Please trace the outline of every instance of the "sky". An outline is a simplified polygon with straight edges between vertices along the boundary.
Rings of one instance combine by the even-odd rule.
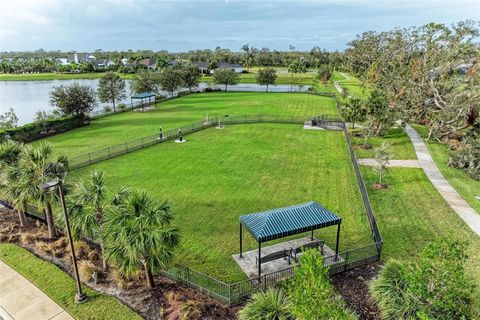
[[[298,50],[307,50],[315,46],[331,50],[343,50],[356,35],[368,30],[385,31],[397,27],[419,26],[431,22],[437,22],[449,24],[467,19],[480,20],[480,1],[462,0],[453,1],[435,0],[362,1],[358,0],[278,1],[244,0],[177,1],[89,0],[78,1],[62,0],[0,0],[0,51],[28,51],[37,49],[75,51],[146,49],[177,52],[198,49],[213,49],[218,46],[236,51],[244,44],[248,43],[258,48],[268,47],[272,49],[287,50],[291,44]]]

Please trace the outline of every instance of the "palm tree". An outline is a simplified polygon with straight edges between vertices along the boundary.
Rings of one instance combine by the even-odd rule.
[[[103,269],[106,270],[107,266],[104,253],[103,236],[103,227],[104,213],[106,208],[111,205],[118,205],[129,195],[129,189],[125,186],[121,187],[119,191],[109,200],[107,197],[107,191],[105,185],[104,173],[100,171],[93,171],[90,176],[86,181],[81,180],[75,184],[73,193],[71,198],[73,202],[69,205],[70,217],[70,221],[73,233],[77,237],[88,234],[91,232],[97,234],[99,237],[103,258]]]
[[[24,197],[37,201],[44,209],[50,239],[55,238],[57,234],[54,222],[51,203],[54,199],[52,194],[46,193],[39,190],[37,186],[51,181],[57,179],[63,179],[66,173],[68,166],[68,159],[64,155],[54,156],[53,149],[51,145],[47,143],[43,143],[33,147],[28,145],[23,148],[19,162],[19,167],[22,173],[21,177]]]
[[[148,287],[154,288],[153,274],[170,264],[173,260],[173,251],[179,245],[180,235],[178,229],[171,225],[173,218],[168,201],[158,202],[149,197],[145,192],[134,191],[122,204],[109,208],[105,215],[104,229],[105,239],[105,251],[107,260],[117,267],[126,277],[130,277],[144,270]]]
[[[266,291],[253,294],[250,301],[238,314],[238,318],[241,320],[283,320],[294,319],[290,309],[291,304],[284,293],[279,289],[271,288]]]
[[[26,200],[21,191],[22,189],[20,183],[21,172],[18,169],[18,162],[22,151],[23,145],[19,143],[8,140],[0,145],[0,191],[5,198],[13,205],[18,215],[21,228],[27,226],[27,220],[25,214]]]

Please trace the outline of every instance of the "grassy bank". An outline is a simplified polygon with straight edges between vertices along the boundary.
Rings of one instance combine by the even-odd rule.
[[[61,80],[84,79],[96,79],[100,78],[105,74],[102,72],[97,72],[95,73],[76,73],[72,74],[52,73],[24,74],[0,74],[0,81],[25,81],[48,80]],[[278,73],[277,84],[300,84],[312,86],[315,85],[314,77],[316,75],[313,73],[298,74]],[[240,74],[240,83],[256,83],[255,75],[252,70],[252,73]],[[199,82],[213,83],[213,76],[203,76]],[[128,80],[133,78],[134,74],[117,73],[123,78]]]
[[[361,167],[367,187],[369,195],[384,240],[383,253],[383,258],[414,259],[416,253],[433,240],[443,236],[451,234],[458,238],[469,242],[469,248],[467,254],[469,255],[468,270],[477,285],[475,293],[480,303],[480,238],[474,234],[448,205],[436,190],[425,175],[422,169],[390,168],[386,178],[389,188],[385,190],[377,190],[372,187],[373,183],[377,181],[377,177],[372,168],[368,167]]]
[[[69,313],[77,319],[141,319],[141,317],[119,301],[112,297],[95,291],[85,287],[84,288],[89,297],[88,303],[80,304],[75,303],[73,298],[76,292],[75,280],[53,264],[38,258],[26,250],[14,244],[8,244],[0,243],[0,259],[13,268],[27,279],[33,283]]]
[[[448,181],[473,208],[480,214],[480,200],[474,197],[476,196],[480,196],[480,182],[473,179],[462,170],[448,166],[448,160],[451,155],[451,151],[448,145],[439,142],[432,139],[426,142],[432,157],[442,173]],[[428,136],[428,130],[425,126],[417,125],[412,125],[424,139]]]
[[[342,132],[303,130],[301,125],[279,124],[228,125],[224,130],[209,129],[186,136],[187,143],[181,145],[170,142],[145,149],[106,161],[69,173],[70,182],[84,176],[95,169],[106,172],[106,183],[112,192],[124,184],[144,190],[161,200],[165,198],[171,201],[178,225],[182,233],[181,247],[177,255],[177,262],[207,273],[226,281],[242,280],[244,276],[230,255],[238,252],[238,221],[240,215],[315,200],[342,217],[341,249],[353,248],[369,244],[371,237],[355,177]],[[327,228],[319,231],[318,236],[325,239],[330,246],[334,246],[336,228]],[[251,236],[246,236],[244,245],[246,250],[256,249],[256,243]]]
[[[217,92],[190,95],[158,104],[156,109],[145,113],[132,111],[110,116],[95,120],[88,126],[76,129],[47,139],[53,144],[58,152],[63,152],[69,156],[77,155],[97,150],[109,146],[151,135],[158,134],[159,128],[170,129],[205,119],[207,112],[212,119],[217,115],[242,115],[265,114],[295,116],[309,116],[323,114],[337,115],[338,113],[333,99],[309,94],[283,93],[226,93]]]

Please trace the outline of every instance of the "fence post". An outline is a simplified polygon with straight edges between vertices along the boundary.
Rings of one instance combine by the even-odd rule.
[[[263,280],[264,284],[264,292],[266,290],[267,286],[266,282],[267,278],[267,274],[264,274],[263,278],[264,276],[264,282]]]
[[[347,268],[348,260],[349,253],[349,250],[347,250],[345,254],[344,270],[348,269]]]

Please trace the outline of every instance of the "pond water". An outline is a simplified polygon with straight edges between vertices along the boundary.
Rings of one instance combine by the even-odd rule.
[[[97,89],[99,79],[79,79],[77,80],[58,80],[36,81],[0,81],[0,113],[3,113],[13,108],[19,120],[19,125],[25,124],[33,121],[36,112],[40,110],[53,110],[49,102],[49,95],[55,86],[60,85],[68,85],[75,82]],[[260,92],[266,90],[266,86],[255,84],[241,84],[234,86],[228,86],[228,91],[253,91]],[[278,85],[276,86],[269,86],[269,91],[274,92],[306,91],[309,86],[293,85],[295,86],[285,85]],[[127,80],[127,99],[123,102],[130,103],[130,94],[129,83]],[[211,84],[201,83],[198,89],[203,89],[207,87],[218,87]],[[106,104],[99,103],[97,109],[101,111]],[[159,92],[163,95],[167,95],[167,92]],[[223,89],[224,86],[217,86]]]

